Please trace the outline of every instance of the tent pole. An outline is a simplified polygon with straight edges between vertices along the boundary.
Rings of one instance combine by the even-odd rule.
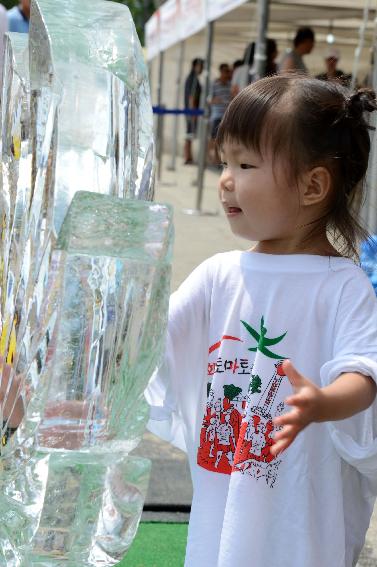
[[[206,56],[204,64],[204,83],[200,100],[200,106],[204,111],[204,115],[200,118],[199,125],[199,144],[198,167],[198,173],[197,182],[198,188],[196,196],[196,212],[200,214],[202,207],[204,173],[207,154],[207,142],[210,108],[208,102],[211,80],[210,69],[211,71],[213,38],[214,22],[208,22],[207,27],[207,38]]]
[[[157,168],[157,177],[159,181],[161,177],[162,162],[163,140],[163,114],[157,114],[157,125],[156,146]],[[164,71],[164,53],[162,50],[159,55],[159,68],[158,77],[157,100],[157,106],[161,109],[162,103],[163,75]]]
[[[255,59],[256,61],[256,74],[259,79],[265,76],[267,59],[266,52],[266,36],[268,27],[269,17],[269,0],[258,0],[257,14],[258,30]]]
[[[367,174],[367,193],[364,208],[364,218],[366,218],[368,230],[373,234],[377,234],[377,129],[372,132],[372,146],[369,161],[369,166]],[[373,45],[373,56],[372,79],[372,86],[374,90],[377,88],[377,17],[375,20],[375,31]],[[371,116],[371,123],[376,129],[377,125],[377,118],[374,112]]]
[[[204,74],[205,80],[201,95],[200,107],[204,109],[204,115],[201,117],[199,125],[199,152],[198,159],[197,188],[196,212],[201,212],[203,189],[205,166],[207,154],[207,141],[209,125],[210,111],[210,107],[208,102],[208,98],[210,93],[210,73],[212,58],[212,53],[214,29],[214,22],[208,22],[206,34],[206,54],[204,70]]]
[[[365,0],[365,3],[363,13],[363,20],[359,30],[359,42],[357,47],[355,50],[355,55],[354,59],[351,83],[350,87],[354,90],[357,85],[357,76],[359,68],[361,54],[364,47],[366,30],[369,18],[369,15],[371,0]]]
[[[179,52],[177,60],[176,92],[175,105],[176,110],[179,108],[182,96],[182,73],[184,57],[185,47],[185,42],[181,41],[179,45]],[[170,170],[175,171],[176,167],[176,162],[178,139],[178,133],[179,115],[175,115],[174,118],[173,132],[172,151],[171,162],[168,168]]]

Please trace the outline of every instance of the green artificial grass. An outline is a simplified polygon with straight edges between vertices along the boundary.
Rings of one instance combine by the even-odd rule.
[[[172,523],[146,522],[140,524],[137,534],[133,543],[125,558],[118,565],[118,567],[183,567],[187,535],[188,524],[182,523]]]

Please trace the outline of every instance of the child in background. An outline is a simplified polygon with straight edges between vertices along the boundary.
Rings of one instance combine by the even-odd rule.
[[[377,374],[377,301],[368,279],[355,262],[358,239],[367,236],[358,221],[356,205],[361,202],[362,182],[367,168],[370,143],[364,112],[376,109],[375,94],[367,89],[353,94],[340,85],[289,74],[262,79],[244,89],[229,105],[219,129],[217,141],[224,166],[219,183],[219,196],[233,233],[256,243],[252,250],[221,253],[202,263],[171,297],[165,361],[145,392],[151,407],[150,430],[188,452],[194,490],[185,567],[350,567],[356,564],[370,519],[377,490],[377,414],[375,401]]]

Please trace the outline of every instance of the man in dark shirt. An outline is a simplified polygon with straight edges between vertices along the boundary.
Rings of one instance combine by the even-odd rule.
[[[184,94],[185,109],[198,109],[200,104],[201,86],[198,76],[202,73],[204,60],[196,57],[192,62],[191,70],[185,81],[185,96]],[[192,141],[196,132],[197,120],[197,116],[186,116],[186,136],[184,148],[184,164],[193,164],[192,147]]]

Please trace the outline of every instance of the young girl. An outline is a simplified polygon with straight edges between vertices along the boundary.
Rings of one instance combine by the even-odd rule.
[[[371,285],[355,261],[358,237],[366,236],[357,219],[356,204],[361,202],[360,193],[370,147],[368,128],[362,113],[376,109],[374,94],[363,90],[353,95],[338,84],[290,75],[266,78],[244,89],[228,107],[217,136],[224,169],[219,182],[219,196],[233,232],[257,243],[250,251],[221,253],[199,265],[171,298],[165,363],[151,382],[146,394],[151,407],[151,430],[188,452],[194,489],[185,567],[350,567],[356,564],[370,519],[377,490],[377,414],[375,400],[377,373],[377,303]]]

